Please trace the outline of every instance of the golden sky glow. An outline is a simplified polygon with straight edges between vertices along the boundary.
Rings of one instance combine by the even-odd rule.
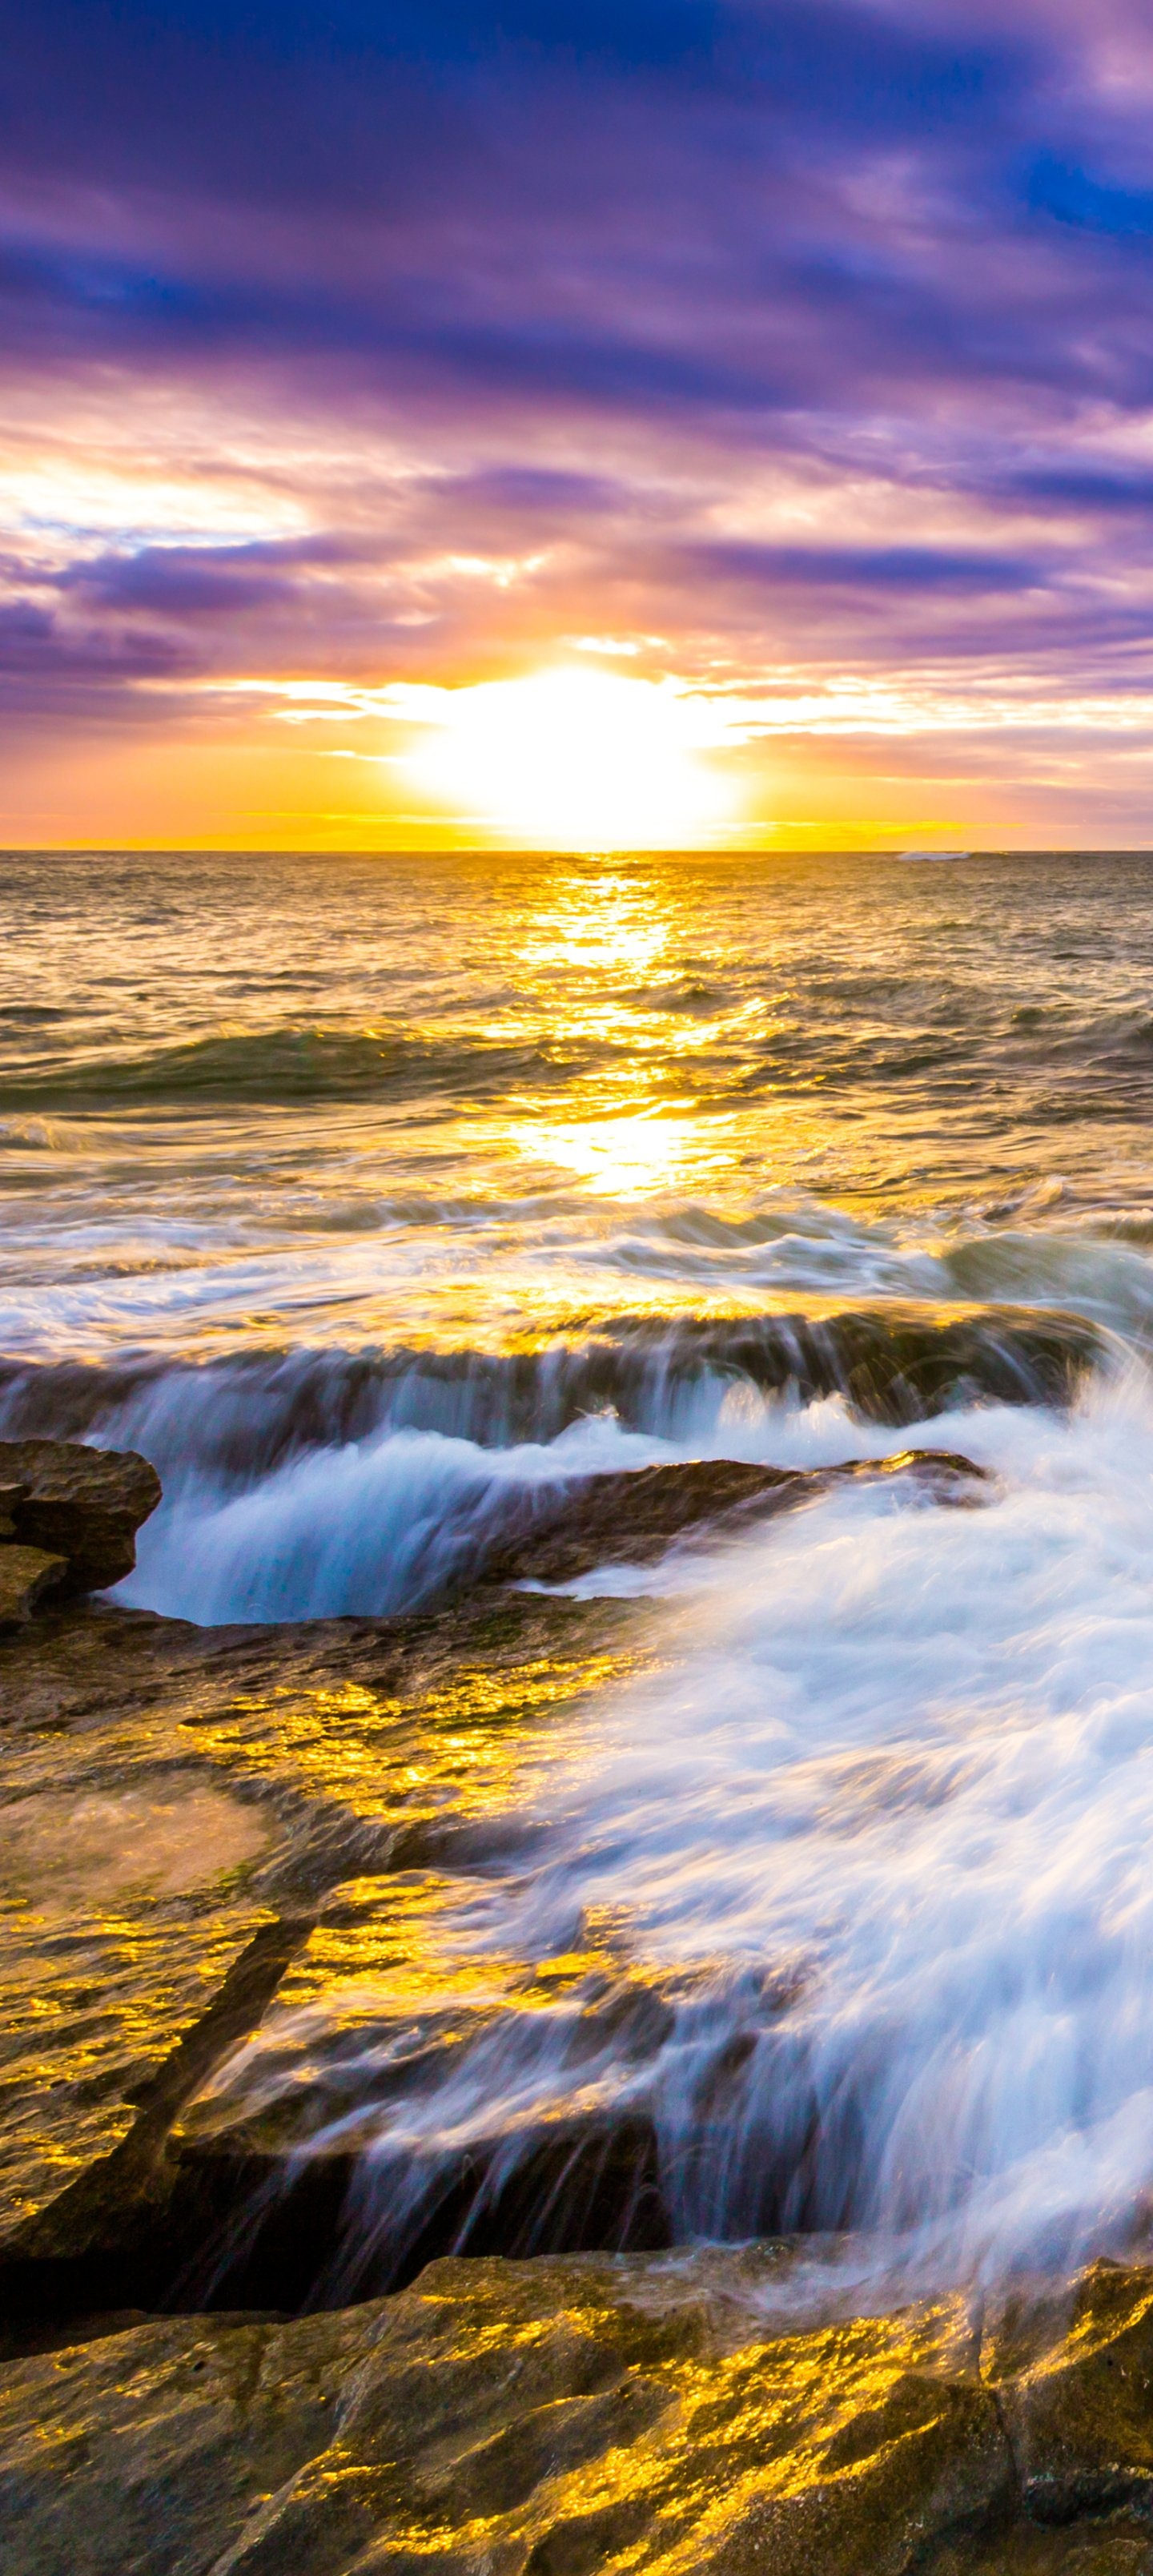
[[[1140,0],[1026,0],[1024,16],[927,0],[766,0],[766,7],[504,13],[403,9],[370,30],[359,14],[137,10],[24,13],[0,187],[6,301],[0,439],[0,842],[323,849],[681,844],[726,848],[1148,845],[1152,840],[1153,402],[1147,360],[1153,35]]]
[[[152,399],[125,411],[93,387],[72,420],[48,419],[34,396],[0,445],[0,517],[25,568],[9,600],[25,694],[37,688],[39,597],[56,598],[52,650],[83,682],[53,682],[4,743],[0,837],[14,843],[310,847],[946,846],[1142,837],[1153,693],[1131,651],[1109,677],[1091,664],[1057,688],[1038,658],[976,645],[962,604],[949,639],[967,650],[875,655],[781,634],[772,658],[730,635],[718,651],[672,616],[667,634],[602,610],[653,606],[590,582],[565,545],[483,551],[418,545],[384,579],[328,563],[324,525],[343,516],[372,532],[417,510],[421,471],[397,444],[316,425],[312,440],[287,440],[264,421],[191,399],[180,413]],[[713,519],[735,543],[777,543],[803,525],[807,545],[845,546],[854,514],[878,545],[899,533],[874,481],[800,483],[759,473],[742,498],[733,489]],[[958,547],[973,534],[931,494],[912,505],[926,545]],[[212,670],[184,668],[188,627],[211,646]],[[297,562],[286,624],[277,605],[283,554]]]

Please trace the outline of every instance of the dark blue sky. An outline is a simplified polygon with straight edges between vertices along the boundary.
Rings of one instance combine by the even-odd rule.
[[[275,715],[243,681],[457,684],[539,668],[605,643],[610,667],[680,680],[767,708],[764,757],[798,785],[834,772],[867,833],[947,814],[1003,837],[1153,839],[1145,696],[1153,709],[1153,21],[1137,6],[749,5],[432,6],[109,6],[42,4],[7,12],[0,58],[3,369],[0,683],[19,784],[6,829],[49,839],[62,756],[94,818],[90,836],[59,806],[62,837],[115,837],[128,763],[175,759],[190,832],[226,836],[227,786],[212,785],[202,827],[193,779],[256,757]]]

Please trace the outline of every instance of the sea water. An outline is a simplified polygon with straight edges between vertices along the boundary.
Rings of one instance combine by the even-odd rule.
[[[859,2232],[942,2275],[1129,2242],[1153,2175],[1153,1178],[1153,860],[1047,853],[914,870],[895,858],[9,858],[1,870],[0,1109],[4,1155],[2,1430],[142,1447],[166,1484],[122,1599],[205,1623],[389,1612],[426,1601],[512,1481],[712,1455],[811,1465],[918,1445],[959,1449],[990,1472],[978,1508],[959,1510],[889,1485],[855,1485],[721,1547],[585,1576],[577,1590],[645,1591],[660,1628],[659,1674],[603,1693],[545,1781],[534,1860],[462,1895],[462,1936],[480,1953],[549,1959],[595,1920],[667,2002],[659,2045],[575,2065],[563,2028],[498,2025],[420,2100],[380,2114],[379,2166],[591,2100],[652,2118],[677,2233],[739,2235],[772,2223]],[[260,2088],[259,2042],[227,2080]]]

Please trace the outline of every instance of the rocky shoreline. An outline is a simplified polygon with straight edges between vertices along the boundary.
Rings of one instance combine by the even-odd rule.
[[[960,2299],[924,2304],[893,2316],[828,2319],[789,2330],[787,2247],[668,2256],[438,2261],[399,2296],[290,2322],[222,2317],[156,2321],[6,2367],[0,2382],[0,2503],[12,2576],[66,2569],[98,2576],[346,2576],[354,2570],[534,2571],[715,2570],[730,2576],[907,2576],[1136,2576],[1149,2565],[1153,2418],[1153,2274],[1101,2264],[1060,2304],[1041,2291],[981,2310]]]
[[[542,2127],[509,2175],[473,2140],[348,2257],[347,2210],[360,2140],[309,2150],[348,2076],[343,2039],[371,1986],[375,2010],[404,2041],[403,2083],[491,2016],[548,2003],[523,1965],[478,1996],[438,1947],[443,1909],[502,1856],[533,1853],[533,1788],[551,1744],[594,1689],[644,1668],[659,1652],[646,1604],[509,1589],[723,1535],[748,1514],[814,1501],[837,1473],[895,1473],[935,1499],[979,1500],[978,1472],[948,1455],[786,1478],[731,1463],[580,1480],[511,1514],[471,1587],[410,1618],[207,1631],[87,1599],[160,1494],[145,1461],[33,1441],[0,1448],[0,1562],[39,1551],[57,1566],[19,1602],[0,1641],[0,2523],[12,2576],[341,2576],[355,2568],[574,2576],[604,2568],[895,2576],[1132,2575],[1153,2565],[1153,2272],[1102,2264],[1065,2289],[1030,2281],[986,2301],[931,2301],[890,2316],[847,2316],[813,2238],[774,2239],[768,2181],[765,2241],[747,2248],[672,2246],[653,2139],[641,2116]],[[657,1984],[577,1962],[565,1973],[579,2047],[646,2050],[667,2006]],[[229,2069],[259,2046],[289,2075],[267,2098],[230,2091]]]

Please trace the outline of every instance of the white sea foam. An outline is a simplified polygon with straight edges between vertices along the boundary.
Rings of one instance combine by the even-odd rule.
[[[1094,1397],[1070,1425],[1029,1412],[970,1424],[968,1444],[1001,1467],[1005,1491],[983,1511],[895,1510],[890,1496],[859,1490],[733,1551],[685,1620],[678,1673],[613,1709],[574,1864],[583,1901],[625,1906],[637,1941],[656,1957],[804,1962],[811,1981],[765,2051],[765,2080],[745,2109],[765,2149],[796,2130],[798,2082],[818,2138],[806,2185],[809,2220],[944,2231],[965,2263],[1089,2241],[1128,2217],[1150,2180],[1153,2071],[1153,1404],[1146,1386]],[[675,2162],[676,2080],[664,2092],[667,2150]],[[775,2099],[786,2058],[795,2072],[791,2100]]]
[[[650,1976],[675,2007],[656,2054],[574,2048],[571,2021],[524,2013],[489,2023],[437,2086],[381,2113],[370,2179],[480,2135],[503,2140],[506,2166],[531,2120],[576,2106],[643,2108],[655,2119],[664,2185],[679,2233],[745,2234],[765,2224],[872,2230],[883,2260],[954,2278],[1021,2260],[1062,2261],[1123,2240],[1149,2190],[1153,2158],[1153,1390],[1136,1373],[1122,1385],[1094,1388],[1070,1420],[1033,1409],[952,1416],[931,1429],[998,1470],[996,1493],[978,1510],[903,1503],[897,1489],[849,1489],[702,1562],[645,1579],[671,1587],[660,1678],[607,1695],[546,1793],[554,1828],[543,1867],[461,1897],[461,1942],[540,1959],[571,1947],[583,1922],[610,1922],[632,1978]],[[825,1455],[847,1432],[838,1406],[778,1420],[778,1453]],[[292,2034],[276,2023],[226,2078],[242,2097],[292,2061]],[[372,1999],[366,1996],[354,2044],[371,2095]]]
[[[509,1487],[711,1455],[801,1467],[885,1455],[909,1443],[889,1428],[855,1422],[839,1396],[806,1407],[766,1400],[751,1386],[706,1373],[693,1389],[666,1404],[680,1437],[627,1431],[610,1411],[577,1421],[554,1440],[487,1448],[472,1440],[412,1428],[388,1429],[360,1442],[308,1452],[245,1491],[229,1492],[200,1475],[172,1478],[162,1508],[139,1534],[137,1570],[117,1591],[123,1601],[208,1624],[391,1612],[428,1597],[461,1558],[462,1543],[478,1538]],[[935,1446],[937,1436],[918,1426],[919,1445]],[[195,1381],[182,1390],[187,1405],[196,1404]]]
[[[257,1184],[222,1187],[209,1213],[169,1207],[144,1224],[133,1196],[121,1218],[80,1219],[69,1197],[60,1222],[35,1203],[6,1220],[0,1269],[0,1349],[27,1359],[104,1358],[118,1352],[211,1356],[252,1346],[254,1317],[277,1325],[285,1340],[354,1348],[389,1343],[407,1318],[415,1339],[441,1339],[468,1280],[464,1309],[557,1318],[591,1310],[609,1320],[657,1287],[675,1310],[692,1315],[718,1300],[751,1314],[783,1301],[806,1309],[813,1299],[875,1304],[1008,1298],[1029,1308],[1067,1307],[1124,1334],[1153,1331],[1153,1270],[1143,1250],[1084,1220],[1059,1178],[992,1194],[988,1212],[922,1209],[864,1220],[795,1191],[766,1192],[753,1212],[727,1218],[694,1201],[625,1205],[606,1200],[555,1202],[547,1215],[530,1199],[447,1207],[434,1198],[397,1206],[338,1198],[294,1208]]]

